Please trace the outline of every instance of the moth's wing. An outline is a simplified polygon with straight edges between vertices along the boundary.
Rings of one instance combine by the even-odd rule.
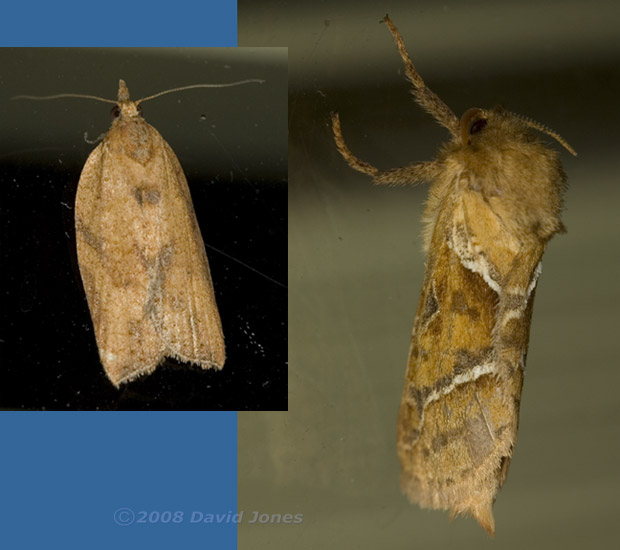
[[[168,215],[167,223],[162,225],[165,229],[165,237],[169,243],[171,254],[166,266],[161,297],[161,337],[166,346],[165,354],[190,362],[198,364],[205,368],[222,368],[225,361],[225,349],[222,329],[206,253],[185,176],[176,155],[162,137],[166,178],[166,201],[170,207],[164,215]]]
[[[90,155],[83,169],[79,182],[75,205],[77,250],[80,270],[94,327],[100,358],[108,377],[116,385],[152,371],[162,359],[165,348],[152,322],[145,314],[149,285],[148,263],[144,253],[145,239],[154,238],[144,234],[148,229],[133,194],[133,181],[140,181],[145,174],[136,164],[112,151],[105,139]]]
[[[532,274],[533,267],[519,262],[524,253],[519,243],[505,233],[502,223],[479,193],[466,191],[447,201],[439,213],[433,237],[424,284],[415,322],[399,419],[399,452],[402,468],[402,487],[410,498],[425,507],[449,509],[453,514],[470,513],[491,533],[494,528],[492,504],[505,476],[516,437],[522,380],[521,364],[509,371],[501,368],[503,348],[498,343],[498,313],[502,308],[505,286],[516,265]],[[522,354],[526,351],[532,300],[526,300],[521,317],[513,320],[525,324],[519,340],[510,344]]]

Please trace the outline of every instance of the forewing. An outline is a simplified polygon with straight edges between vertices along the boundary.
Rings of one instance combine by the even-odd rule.
[[[151,224],[137,206],[134,191],[136,181],[147,181],[147,171],[136,163],[112,153],[108,144],[105,140],[90,155],[83,169],[78,188],[75,205],[77,250],[80,269],[95,331],[101,361],[110,380],[116,385],[152,371],[162,359],[164,348],[152,319],[144,314],[149,288],[149,249],[157,246],[158,236],[147,233]]]
[[[166,200],[170,207],[166,221],[167,249],[164,262],[166,266],[162,284],[162,338],[166,345],[166,354],[207,367],[221,368],[225,360],[224,340],[206,253],[186,180],[179,162],[169,145],[163,141],[166,179]]]
[[[467,190],[446,199],[437,219],[422,293],[414,327],[399,421],[399,451],[402,467],[402,486],[411,499],[426,507],[450,509],[454,513],[471,513],[489,530],[493,530],[492,502],[505,476],[516,437],[524,360],[535,279],[533,272],[543,250],[526,250],[519,241],[507,233],[502,222],[479,193]],[[519,313],[508,319],[508,310],[515,295],[520,296]],[[521,286],[510,299],[506,291],[514,286],[511,281]],[[510,336],[510,343],[504,342],[503,334]]]

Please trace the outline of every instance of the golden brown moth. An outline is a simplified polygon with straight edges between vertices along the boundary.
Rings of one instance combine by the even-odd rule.
[[[194,85],[167,91],[132,102],[125,82],[120,80],[117,101],[77,94],[64,94],[42,98],[20,96],[29,99],[55,99],[61,97],[82,97],[114,103],[112,125],[100,144],[90,154],[80,176],[75,203],[75,225],[79,267],[95,332],[101,362],[110,381],[116,386],[152,372],[167,356],[208,368],[222,369],[225,359],[224,339],[207,258],[186,179],[177,157],[158,131],[142,119],[140,103],[164,94],[196,87],[223,87],[261,81],[253,79],[235,83]]]
[[[535,288],[541,269],[541,259],[548,240],[556,233],[565,231],[560,216],[567,181],[557,152],[544,145],[531,129],[547,132],[574,155],[572,148],[557,134],[532,121],[500,109],[469,109],[459,120],[445,103],[426,86],[410,59],[397,29],[387,15],[384,20],[393,36],[405,66],[415,100],[450,132],[452,139],[441,148],[435,160],[382,171],[355,157],[345,144],[337,113],[331,116],[337,149],[352,168],[372,176],[374,184],[413,184],[424,181],[432,182],[424,215],[424,249],[428,256],[424,281],[413,330],[398,422],[398,453],[401,465],[401,487],[410,500],[426,508],[450,510],[451,515],[471,514],[490,535],[495,534],[492,505],[506,477],[517,434],[519,407]]]

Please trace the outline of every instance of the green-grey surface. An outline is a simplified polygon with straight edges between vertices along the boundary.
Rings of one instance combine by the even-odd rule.
[[[620,492],[618,418],[618,315],[620,266],[618,257],[620,44],[616,37],[620,14],[617,2],[508,2],[318,3],[239,5],[239,45],[288,45],[290,82],[289,205],[289,413],[239,414],[239,510],[304,515],[302,524],[239,524],[239,548],[304,549],[329,548],[564,548],[605,547],[616,544],[617,496]],[[345,138],[356,155],[383,169],[430,158],[447,134],[411,101],[399,57],[388,30],[377,22],[387,11],[401,31],[414,62],[430,87],[459,115],[469,107],[502,105],[558,130],[580,155],[576,158],[561,152],[570,183],[564,220],[569,233],[553,238],[545,255],[534,310],[518,441],[508,479],[495,504],[497,534],[493,543],[472,519],[449,521],[447,513],[419,510],[399,493],[396,448],[396,419],[411,328],[424,270],[420,216],[427,188],[373,188],[368,178],[351,170],[335,151],[328,122],[329,111],[340,111]]]

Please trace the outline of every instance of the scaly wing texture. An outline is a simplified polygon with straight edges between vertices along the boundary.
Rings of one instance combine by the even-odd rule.
[[[76,233],[79,264],[93,322],[101,360],[111,381],[117,385],[153,371],[165,356],[172,356],[208,367],[222,367],[225,358],[223,338],[204,247],[195,217],[185,178],[174,154],[156,130],[139,118],[114,125],[103,142],[89,156],[82,173],[76,198]]]
[[[174,244],[175,258],[167,272],[163,304],[164,317],[162,335],[167,345],[167,354],[207,367],[221,368],[225,360],[225,352],[223,335],[205,249],[194,211],[186,180],[179,162],[171,148],[164,142],[167,182],[176,182],[169,190],[169,202],[175,206],[171,212],[184,212],[184,215],[170,221],[168,234]]]
[[[529,325],[538,264],[544,248],[527,249],[507,232],[501,221],[478,192],[463,190],[445,197],[435,226],[425,280],[414,327],[399,419],[399,454],[402,467],[402,487],[410,499],[425,507],[447,509],[454,514],[472,514],[490,534],[494,531],[492,505],[505,477],[516,438],[524,356],[527,349]],[[461,189],[471,187],[463,177],[454,187]],[[506,293],[511,281],[514,292]]]

